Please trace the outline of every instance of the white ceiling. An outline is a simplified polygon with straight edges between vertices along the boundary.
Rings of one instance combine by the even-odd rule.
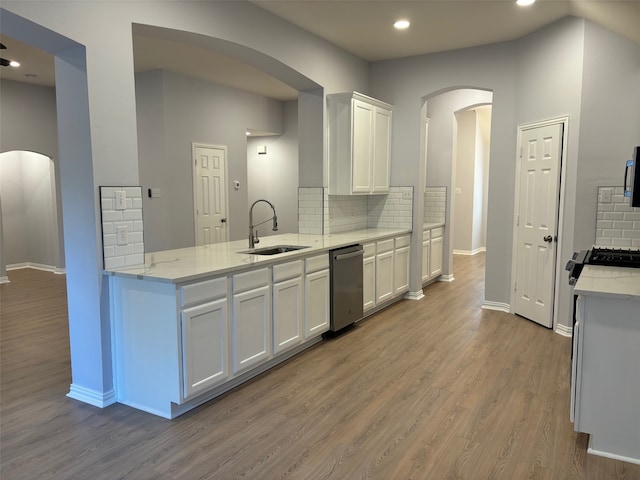
[[[539,0],[532,6],[525,8],[518,7],[513,0],[424,0],[420,1],[384,0],[259,0],[252,3],[338,46],[367,61],[376,61],[444,51],[512,40],[526,35],[567,15],[582,17],[601,25],[640,44],[640,0]],[[235,87],[277,99],[296,98],[297,92],[289,86],[255,68],[206,47],[169,36],[149,35],[142,28],[134,37],[135,68],[137,72],[155,69],[167,69],[205,80]],[[53,60],[50,55],[0,34],[0,41],[9,48],[0,51],[3,58],[20,60],[21,68],[0,67],[0,78],[45,85],[54,85]],[[391,23],[401,17],[409,19],[412,27],[405,31],[395,31]]]

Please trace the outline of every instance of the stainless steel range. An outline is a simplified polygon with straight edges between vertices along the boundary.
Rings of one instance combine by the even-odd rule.
[[[612,248],[594,247],[589,250],[584,250],[574,253],[572,258],[567,264],[565,268],[569,273],[569,284],[574,285],[581,273],[583,266],[587,264],[592,265],[623,267],[640,268],[640,249],[636,248]]]

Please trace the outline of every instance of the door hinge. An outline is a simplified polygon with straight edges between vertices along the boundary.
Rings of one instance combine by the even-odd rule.
[[[194,158],[194,165],[197,166],[197,158]]]

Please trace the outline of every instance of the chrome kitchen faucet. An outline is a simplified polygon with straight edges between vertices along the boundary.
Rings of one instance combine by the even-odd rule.
[[[253,249],[256,243],[259,243],[257,228],[254,233],[254,228],[271,220],[273,221],[272,230],[277,232],[278,228],[277,221],[277,216],[276,211],[274,205],[270,202],[264,199],[257,199],[251,206],[249,212],[249,248]],[[257,224],[253,225],[253,209],[255,205],[260,202],[265,202],[270,206],[273,211],[273,217]]]

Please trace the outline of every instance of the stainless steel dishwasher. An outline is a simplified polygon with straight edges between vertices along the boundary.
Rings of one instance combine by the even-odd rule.
[[[330,328],[330,332],[336,332],[348,326],[361,319],[363,315],[363,257],[364,251],[362,245],[354,245],[330,251]]]

